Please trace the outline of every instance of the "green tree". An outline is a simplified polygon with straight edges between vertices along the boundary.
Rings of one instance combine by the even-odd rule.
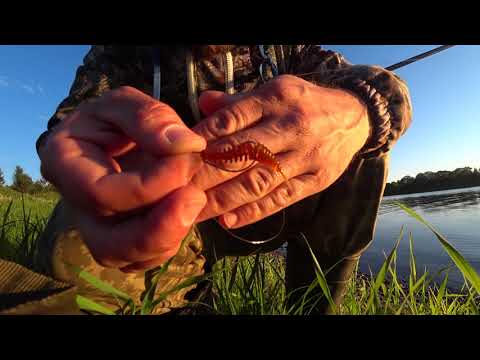
[[[12,189],[22,192],[30,192],[32,189],[34,184],[32,179],[29,175],[24,172],[23,168],[17,165],[14,172],[13,177]]]
[[[4,186],[5,185],[5,181],[3,173],[1,169],[0,170],[0,186]]]
[[[31,192],[33,193],[48,192],[56,191],[55,187],[45,179],[42,176],[40,179],[34,182],[31,188]]]
[[[468,167],[464,167],[462,168],[458,168],[453,171],[441,171],[433,172],[429,171],[417,174],[415,178],[408,176],[403,177],[401,180],[386,184],[385,195],[407,194],[408,193],[443,190],[476,186],[480,186],[480,173],[479,169]]]

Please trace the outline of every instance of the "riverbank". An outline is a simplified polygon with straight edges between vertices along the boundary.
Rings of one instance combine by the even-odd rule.
[[[226,315],[309,315],[322,296],[326,294],[320,289],[325,288],[321,277],[316,278],[308,288],[295,290],[303,294],[301,301],[291,306],[288,300],[291,294],[287,293],[285,285],[285,256],[276,253],[240,258],[236,267],[231,257],[224,265],[222,261],[215,266],[216,272],[208,279],[213,282],[214,302],[211,306],[212,313]],[[337,311],[338,314],[354,315],[375,314],[400,314],[419,315],[442,314],[480,314],[479,294],[470,286],[466,286],[464,292],[456,292],[446,287],[446,282],[438,286],[431,281],[428,274],[417,274],[413,270],[405,281],[398,276],[394,262],[391,262],[372,277],[367,274],[357,273],[348,284],[344,302]],[[23,197],[10,196],[14,201],[0,201],[0,207],[3,224],[0,241],[0,257],[6,258],[31,268],[35,248],[35,240],[46,225],[46,218],[53,208],[54,203]],[[129,306],[125,306],[122,313],[127,314],[140,310],[132,310]],[[7,253],[1,251],[7,244],[10,248]]]
[[[385,191],[384,193],[384,197],[390,197],[402,195],[411,195],[428,193],[432,193],[442,191],[455,190],[464,189],[475,188],[480,187],[480,185],[470,186],[472,185],[466,185],[464,186],[447,187],[443,188],[435,188],[427,189],[420,191],[414,191],[414,190],[406,192],[393,192],[395,193]]]
[[[415,177],[409,176],[405,176],[400,180],[392,182],[386,184],[385,192],[385,196],[394,195],[438,191],[480,186],[480,169],[477,169],[469,167],[464,167],[462,168],[458,168],[452,171],[439,171],[435,172],[429,171],[417,174]]]

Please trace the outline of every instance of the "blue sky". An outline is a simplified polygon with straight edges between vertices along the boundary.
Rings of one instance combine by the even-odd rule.
[[[390,154],[392,159],[389,181],[397,180],[404,176],[426,171],[450,170],[465,166],[480,167],[480,136],[480,92],[478,88],[480,81],[478,66],[480,62],[480,46],[458,46],[398,70],[398,74],[408,83],[412,98],[414,113],[413,123],[406,135],[402,137]],[[9,184],[16,164],[21,166],[35,179],[40,178],[39,161],[35,151],[35,140],[46,127],[47,121],[60,101],[67,95],[77,69],[90,46],[12,46],[0,45],[0,120],[2,124],[2,132],[0,144],[0,166]],[[353,63],[387,66],[414,55],[431,49],[436,46],[394,45],[328,45],[324,48],[339,51]]]

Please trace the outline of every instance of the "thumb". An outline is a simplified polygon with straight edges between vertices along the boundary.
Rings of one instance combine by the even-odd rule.
[[[209,116],[218,110],[232,103],[238,99],[238,95],[230,95],[220,91],[208,90],[210,91],[205,91],[200,95],[199,100],[199,105],[200,109],[205,116]]]

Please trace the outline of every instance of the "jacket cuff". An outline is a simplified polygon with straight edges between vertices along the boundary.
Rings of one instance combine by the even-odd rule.
[[[354,94],[365,103],[368,109],[369,118],[371,126],[370,132],[370,136],[363,148],[359,151],[359,155],[365,158],[375,157],[389,151],[400,137],[404,134],[411,122],[411,103],[408,90],[406,84],[393,73],[379,67],[367,66],[351,66],[348,72],[344,70],[334,74],[337,75],[328,80],[328,84],[335,87],[344,89]]]

